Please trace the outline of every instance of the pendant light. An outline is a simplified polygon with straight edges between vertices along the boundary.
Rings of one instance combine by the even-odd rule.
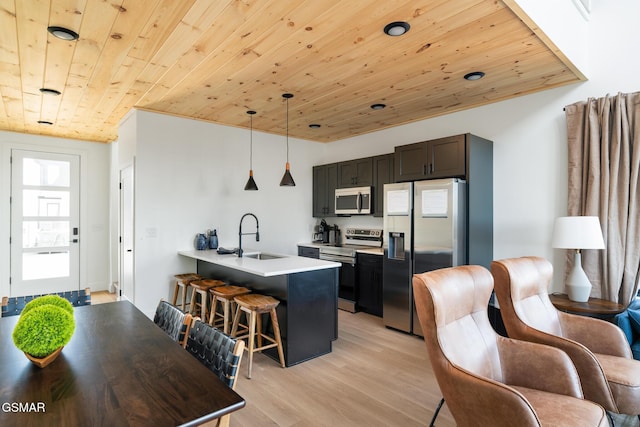
[[[289,110],[288,103],[289,99],[293,97],[294,95],[290,93],[286,93],[281,96],[286,99],[286,136],[287,158],[285,172],[280,182],[280,186],[295,186],[295,183],[290,172],[289,155],[289,144],[288,140],[289,126]]]
[[[258,188],[253,177],[252,162],[252,118],[256,111],[250,110],[246,113],[250,115],[250,167],[249,178],[243,190],[250,190],[254,191],[258,190]]]

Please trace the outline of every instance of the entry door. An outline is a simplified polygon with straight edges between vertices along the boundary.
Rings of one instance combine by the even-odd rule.
[[[11,189],[11,267],[10,292],[12,296],[32,295],[79,289],[79,156],[20,150],[12,150]]]
[[[130,166],[120,171],[120,237],[121,241],[120,246],[120,296],[134,302],[134,181],[133,166]]]

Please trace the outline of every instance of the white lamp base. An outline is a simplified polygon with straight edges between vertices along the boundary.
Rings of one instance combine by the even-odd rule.
[[[587,302],[589,298],[592,288],[592,286],[581,265],[581,255],[579,251],[576,251],[574,258],[574,262],[573,267],[567,279],[566,287],[568,296],[569,299],[576,302]]]

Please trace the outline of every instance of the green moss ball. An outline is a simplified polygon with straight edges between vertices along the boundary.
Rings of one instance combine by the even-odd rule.
[[[50,304],[32,307],[28,312],[22,314],[15,327],[12,336],[14,343],[18,349],[32,356],[40,358],[49,355],[58,348],[67,344],[73,335],[75,328],[75,321],[73,314],[60,307]]]
[[[45,305],[53,305],[59,307],[63,309],[71,314],[73,314],[74,309],[71,303],[67,299],[63,298],[58,295],[52,294],[54,295],[45,295],[34,299],[25,305],[24,309],[22,310],[21,315],[23,315],[33,309],[33,308]]]

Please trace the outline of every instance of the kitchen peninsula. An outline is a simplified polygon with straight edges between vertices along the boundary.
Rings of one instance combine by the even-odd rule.
[[[254,292],[272,296],[280,301],[276,311],[280,327],[286,366],[291,366],[331,352],[332,341],[337,339],[337,297],[338,279],[340,263],[295,256],[269,254],[245,249],[241,258],[234,254],[221,255],[214,250],[197,250],[179,251],[178,254],[196,260],[196,271],[205,277],[219,279],[234,285],[248,287]],[[264,352],[277,361],[277,352],[272,348]]]

